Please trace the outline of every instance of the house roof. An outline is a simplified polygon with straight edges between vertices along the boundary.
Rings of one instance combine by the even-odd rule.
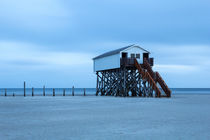
[[[130,45],[128,46],[114,50],[107,52],[98,56],[93,58],[93,60],[100,58],[106,57],[109,56],[120,53],[120,52],[136,45]],[[144,51],[146,51],[147,53],[151,53],[150,52],[138,46],[136,47],[138,47]]]

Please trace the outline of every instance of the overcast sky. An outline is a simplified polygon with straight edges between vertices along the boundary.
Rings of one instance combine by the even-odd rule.
[[[93,69],[93,65],[92,58],[102,53],[132,44],[139,45],[151,52],[155,59],[155,70],[159,71],[162,76],[170,87],[210,87],[210,0],[123,0],[33,0],[0,0],[0,88],[22,87],[25,80],[28,87],[40,87],[45,84],[48,87],[78,87],[95,87],[96,79]]]

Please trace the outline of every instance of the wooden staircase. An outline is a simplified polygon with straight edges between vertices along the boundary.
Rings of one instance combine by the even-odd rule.
[[[171,91],[168,87],[165,82],[162,78],[158,72],[153,72],[153,71],[150,65],[146,59],[144,59],[143,68],[141,66],[135,58],[134,66],[135,64],[135,66],[138,70],[144,80],[147,80],[150,85],[155,92],[156,93],[156,97],[171,97]],[[159,84],[164,92],[165,92],[165,95],[161,95],[161,92],[157,85],[158,82]]]
[[[162,95],[162,97],[166,96],[167,97],[171,97],[171,90],[170,90],[165,82],[158,72],[153,72],[153,71],[150,65],[147,60],[148,59],[144,59],[143,66],[150,74],[154,80],[156,82],[154,83],[159,83],[159,84],[164,92],[165,92],[165,95]]]
[[[142,79],[147,80],[145,81],[149,81],[148,82],[152,88],[155,92],[156,93],[156,97],[160,97],[161,96],[161,92],[159,88],[157,86],[154,80],[149,73],[150,72],[145,71],[141,66],[141,64],[140,66],[138,62],[135,58],[134,62],[134,66],[135,65],[139,72],[142,76]]]

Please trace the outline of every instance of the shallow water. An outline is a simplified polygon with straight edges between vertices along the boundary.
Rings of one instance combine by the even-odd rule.
[[[70,140],[68,139],[79,140],[83,139],[92,140],[94,139],[101,140],[111,139],[116,140],[120,140],[155,139],[159,140],[178,139],[187,140],[210,139],[210,112],[209,108],[210,104],[210,95],[208,94],[196,95],[198,94],[188,95],[178,94],[169,98],[116,98],[104,96],[86,96],[64,97],[60,96],[54,97],[31,97],[29,96],[25,98],[21,97],[0,97],[0,139],[5,140]]]

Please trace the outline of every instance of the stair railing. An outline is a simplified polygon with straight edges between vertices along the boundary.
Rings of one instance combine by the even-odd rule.
[[[150,74],[153,79],[155,75],[155,74],[152,69],[150,65],[147,60],[147,59],[144,58],[144,60],[143,64],[144,68],[146,68],[149,73]],[[154,80],[155,80],[155,79],[154,78]]]
[[[171,91],[168,87],[167,85],[158,72],[156,72],[156,77],[157,81],[160,85],[163,90],[166,94],[167,97],[171,97]]]
[[[142,78],[148,81],[148,82],[152,87],[152,88],[155,92],[157,97],[160,97],[161,93],[160,89],[158,88],[154,80],[149,73],[149,72],[143,70],[141,66],[139,64],[137,60],[135,58],[134,63],[139,72],[142,76]]]
[[[171,90],[170,90],[165,82],[158,72],[153,72],[153,71],[150,65],[146,59],[144,59],[144,61],[143,65],[147,70],[153,78],[155,82],[158,82],[165,93],[167,97],[171,97]]]

